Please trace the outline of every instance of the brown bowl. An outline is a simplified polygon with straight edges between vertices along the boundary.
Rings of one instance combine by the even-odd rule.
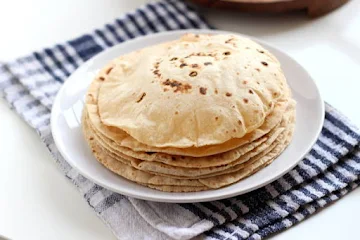
[[[303,10],[307,12],[310,17],[315,17],[320,16],[329,12],[345,4],[349,0],[191,0],[192,2],[208,7],[217,8],[234,9],[246,12],[273,13],[280,13],[292,11]]]

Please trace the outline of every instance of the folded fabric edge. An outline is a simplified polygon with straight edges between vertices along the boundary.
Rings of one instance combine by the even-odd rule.
[[[356,180],[343,189],[336,191],[317,200],[300,207],[297,211],[284,218],[274,222],[271,224],[261,229],[253,229],[250,231],[242,231],[240,230],[229,233],[228,231],[226,236],[230,239],[234,238],[237,239],[258,240],[280,233],[288,228],[289,228],[314,215],[314,213],[318,212],[322,210],[327,206],[336,201],[339,200],[346,195],[357,188],[360,184],[360,180]],[[206,232],[200,236],[200,239],[224,239],[224,230],[220,229],[214,229],[210,231]],[[250,229],[244,225],[247,223],[242,222],[240,223],[230,223],[232,229],[237,225],[245,226],[245,229]]]

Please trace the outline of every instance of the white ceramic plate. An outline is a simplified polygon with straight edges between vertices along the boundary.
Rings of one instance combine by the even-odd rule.
[[[80,122],[84,96],[88,86],[93,79],[98,70],[111,60],[126,53],[151,45],[176,39],[187,32],[216,34],[225,32],[210,30],[186,30],[161,33],[138,38],[115,46],[101,53],[88,61],[76,70],[65,83],[59,92],[55,100],[52,111],[51,122],[52,132],[57,146],[64,158],[83,175],[98,184],[113,191],[129,196],[141,199],[164,202],[197,202],[221,199],[249,192],[275,180],[289,171],[298,163],[311,148],[315,142],[322,128],[324,117],[324,103],[314,82],[309,75],[297,62],[281,51],[259,40],[254,39],[274,54],[280,61],[297,104],[297,118],[296,127],[293,139],[289,146],[272,164],[253,175],[235,184],[221,189],[192,193],[168,193],[150,189],[127,180],[111,172],[101,165],[93,156],[83,137]]]

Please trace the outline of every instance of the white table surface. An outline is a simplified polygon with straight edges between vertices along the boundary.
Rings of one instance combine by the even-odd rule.
[[[100,221],[75,188],[62,174],[35,132],[28,126],[0,99],[0,234],[11,239],[115,239],[110,230]],[[271,16],[251,16],[247,14],[208,11],[204,14],[215,26],[221,29],[235,31],[261,38],[286,51],[306,68],[317,82],[325,100],[334,105],[360,126],[360,112],[358,108],[360,97],[360,1],[353,0],[344,7],[322,18],[312,21],[300,14],[279,17]],[[0,7],[0,60],[8,60],[52,44],[70,39],[112,20],[127,11],[135,8],[147,0],[75,0],[48,1],[44,0],[22,1],[18,0],[8,1],[2,0]],[[271,238],[276,240],[289,239],[353,239],[360,238],[356,216],[360,216],[360,188],[319,213],[294,227]]]

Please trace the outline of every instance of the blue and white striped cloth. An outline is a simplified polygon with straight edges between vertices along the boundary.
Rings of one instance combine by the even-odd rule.
[[[110,24],[106,24],[103,28],[64,43],[28,55],[7,63],[0,63],[0,89],[3,96],[12,108],[29,124],[37,131],[65,175],[74,183],[90,206],[119,239],[189,239],[198,235],[202,239],[260,239],[290,227],[311,215],[328,204],[342,197],[360,184],[360,152],[359,148],[360,132],[339,112],[327,105],[325,124],[320,136],[312,150],[297,167],[283,177],[265,187],[247,194],[223,200],[204,203],[174,204],[149,202],[126,197],[103,188],[86,179],[68,165],[59,153],[54,143],[50,130],[49,122],[52,103],[57,92],[68,76],[85,61],[106,48],[138,36],[163,31],[192,28],[209,28],[210,26],[193,10],[180,1],[170,0],[163,0],[145,6],[116,20]]]

